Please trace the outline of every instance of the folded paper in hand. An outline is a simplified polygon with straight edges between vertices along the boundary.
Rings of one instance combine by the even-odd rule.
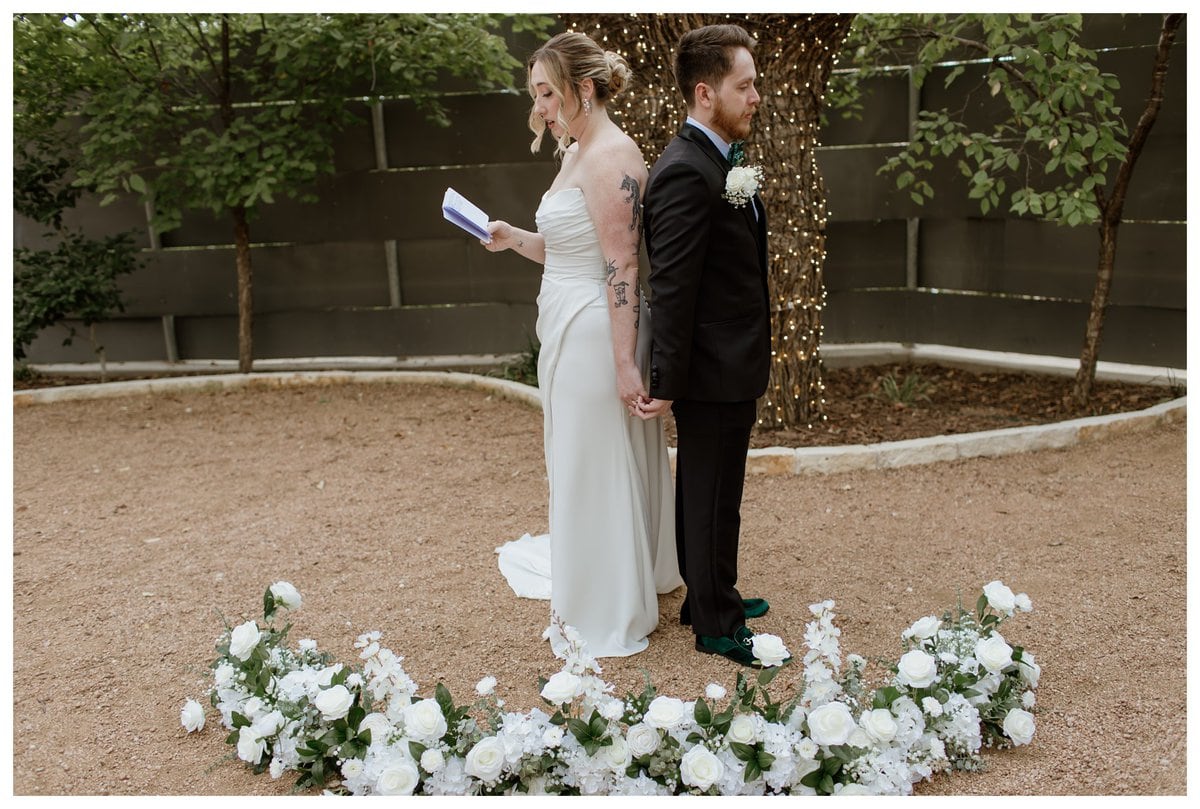
[[[442,208],[445,219],[485,242],[491,242],[491,236],[487,228],[488,218],[487,214],[451,188],[447,188],[444,197]]]

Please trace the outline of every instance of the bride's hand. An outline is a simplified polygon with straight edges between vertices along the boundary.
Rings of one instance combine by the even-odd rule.
[[[492,237],[491,242],[481,242],[489,251],[497,252],[513,248],[513,241],[514,229],[507,222],[500,220],[495,220],[488,223],[487,228]]]
[[[629,363],[619,367],[617,373],[617,389],[620,400],[630,414],[635,416],[639,405],[647,399],[647,392],[643,383],[641,373],[635,364]]]

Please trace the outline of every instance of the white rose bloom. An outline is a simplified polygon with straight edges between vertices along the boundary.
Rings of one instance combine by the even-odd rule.
[[[253,721],[252,726],[256,734],[263,737],[269,737],[275,735],[284,725],[286,720],[282,713],[278,710],[272,710],[271,712],[261,715]]]
[[[303,653],[310,652],[314,652],[317,650],[318,646],[316,641],[312,639],[301,639],[298,643],[299,650]]]
[[[445,759],[441,750],[434,748],[423,751],[420,761],[420,767],[430,774],[437,773],[445,767]]]
[[[914,688],[925,688],[933,684],[937,678],[937,667],[936,660],[930,655],[918,649],[914,649],[904,654],[898,661],[898,675],[900,682]]]
[[[203,707],[196,701],[192,699],[188,699],[185,703],[181,711],[181,724],[189,734],[203,729],[205,722],[205,717]]]
[[[632,752],[625,738],[615,734],[612,740],[612,744],[600,748],[599,752],[615,773],[623,774],[632,761]]]
[[[1035,723],[1033,714],[1026,710],[1019,708],[1009,710],[1003,721],[1003,729],[1005,733],[1012,741],[1015,746],[1027,744],[1032,740],[1035,730]]]
[[[755,658],[766,667],[782,666],[789,656],[788,650],[780,637],[770,634],[757,634],[752,637],[752,652]]]
[[[362,760],[357,758],[351,758],[345,760],[341,765],[341,773],[344,779],[354,779],[361,775],[364,769],[364,764]]]
[[[895,738],[899,729],[896,721],[890,710],[885,708],[881,708],[862,712],[860,719],[860,724],[862,728],[871,739],[880,743],[887,744]]]
[[[730,741],[746,744],[753,744],[757,738],[757,728],[753,716],[746,714],[739,714],[735,716],[731,722],[729,730],[726,735]]]
[[[1022,658],[1018,667],[1019,672],[1022,679],[1030,688],[1036,688],[1040,679],[1041,667],[1036,662],[1033,654],[1026,651],[1022,653]]]
[[[370,730],[371,745],[384,744],[393,731],[393,725],[385,714],[378,712],[372,712],[363,718],[358,729],[360,733],[365,730]]]
[[[549,702],[555,705],[560,705],[571,701],[581,693],[582,681],[580,677],[565,671],[560,671],[549,678],[541,692],[541,696]]]
[[[381,795],[411,795],[419,782],[419,773],[416,767],[410,760],[400,759],[390,764],[380,773],[375,786],[376,792]]]
[[[627,733],[627,739],[632,755],[638,757],[649,755],[656,751],[660,745],[661,739],[659,731],[650,725],[643,723],[639,723],[630,727]]]
[[[237,744],[238,758],[250,764],[256,764],[260,761],[266,750],[266,742],[248,726],[240,728]]]
[[[810,738],[805,737],[800,740],[795,747],[797,755],[801,758],[807,760],[815,760],[819,753],[819,746]]]
[[[943,709],[941,704],[935,697],[924,697],[921,702],[922,709],[931,717],[936,718],[942,715]]]
[[[1022,695],[1021,702],[1022,700],[1022,706],[1026,709],[1032,709],[1036,703],[1036,698],[1033,691],[1025,691]]]
[[[339,663],[317,670],[315,678],[317,684],[322,688],[328,688],[331,684],[334,676],[342,670],[343,666],[340,662]]]
[[[404,709],[404,728],[407,735],[419,741],[436,741],[446,734],[448,726],[440,705],[435,699],[426,699],[413,703]]]
[[[1025,592],[1015,595],[1014,602],[1016,609],[1022,612],[1029,612],[1033,609],[1030,597]]]
[[[987,638],[978,642],[975,647],[974,654],[979,663],[990,672],[995,673],[1001,672],[1012,663],[1012,648],[999,633],[994,633]]]
[[[556,748],[562,743],[564,736],[564,732],[562,728],[558,726],[553,726],[544,730],[543,737],[543,742],[546,747],[551,749]]]
[[[214,682],[217,688],[223,688],[228,686],[232,683],[237,670],[231,664],[223,662],[217,666],[214,672]]]
[[[345,686],[340,684],[321,691],[313,701],[314,706],[320,711],[324,720],[333,721],[343,718],[347,715],[353,703],[353,695]]]
[[[708,789],[723,777],[725,769],[724,765],[719,758],[702,745],[697,744],[684,754],[680,763],[680,773],[683,783],[697,788],[703,791]]]
[[[502,741],[494,736],[489,736],[480,740],[468,753],[465,760],[465,772],[469,775],[485,782],[495,781],[500,775],[505,762],[505,749]]]
[[[247,660],[260,641],[261,634],[259,629],[254,621],[248,621],[232,629],[229,650],[231,655],[240,660]]]
[[[263,701],[258,696],[254,696],[249,698],[242,704],[240,712],[248,719],[253,720],[263,711],[264,705]]]
[[[301,605],[302,601],[301,595],[297,589],[290,583],[285,581],[280,581],[271,585],[269,589],[277,604],[282,606],[287,609],[292,610],[298,609]]]
[[[991,582],[984,586],[983,591],[989,605],[998,612],[1008,615],[1012,615],[1015,605],[1015,597],[1011,589],[997,580]]]
[[[864,749],[869,749],[875,746],[870,736],[859,726],[855,726],[851,732],[846,742],[848,746]]]
[[[486,676],[479,681],[476,686],[476,693],[480,696],[486,696],[493,693],[497,683],[497,679],[492,676]]]
[[[807,719],[810,738],[819,745],[840,745],[846,743],[857,725],[847,705],[835,701],[820,706],[809,713]]]
[[[648,707],[644,719],[645,723],[655,728],[669,730],[683,723],[686,719],[684,702],[676,698],[664,696],[657,696]]]
[[[934,637],[941,626],[941,621],[935,616],[930,615],[922,618],[912,624],[903,634],[906,636],[922,641]]]
[[[706,688],[705,694],[708,699],[714,701],[718,701],[724,698],[727,694],[726,688],[719,684],[715,683],[710,683]]]

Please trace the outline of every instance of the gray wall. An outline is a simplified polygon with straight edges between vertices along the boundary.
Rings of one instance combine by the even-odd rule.
[[[445,99],[454,125],[446,130],[432,125],[406,100],[387,101],[382,112],[388,168],[378,169],[370,108],[354,101],[360,121],[335,143],[337,173],[317,185],[318,205],[278,201],[251,223],[255,280],[255,357],[262,358],[312,356],[398,356],[521,351],[532,335],[540,268],[512,254],[491,254],[441,218],[443,189],[452,185],[497,218],[532,228],[534,207],[556,171],[549,147],[532,156],[525,122],[529,100],[521,94],[456,94]],[[1073,356],[1079,353],[1096,265],[1098,238],[1092,227],[1072,229],[998,214],[980,215],[953,166],[940,167],[934,201],[918,207],[875,170],[907,135],[908,77],[898,74],[876,81],[862,121],[830,120],[817,156],[827,183],[829,211],[825,342],[889,341],[922,342]],[[1186,366],[1186,32],[1173,49],[1165,103],[1134,177],[1120,233],[1116,274],[1101,360]],[[236,286],[231,223],[204,212],[186,214],[182,228],[162,235],[160,249],[151,249],[143,209],[130,199],[102,208],[87,198],[68,218],[94,235],[137,228],[146,266],[123,281],[128,310],[97,329],[110,361],[167,359],[171,341],[180,359],[236,358]],[[1122,78],[1121,105],[1132,118],[1141,110],[1159,20],[1156,16],[1093,15],[1086,19],[1088,46],[1105,48],[1101,68]],[[46,330],[29,352],[34,363],[92,360],[86,339],[64,348],[61,327]],[[973,82],[969,71],[946,90],[938,74],[926,81],[922,102],[928,106],[961,105]],[[16,244],[38,243],[39,227],[16,219]],[[389,283],[388,250],[394,250],[399,287]],[[986,105],[971,99],[972,114],[985,121]],[[910,270],[905,261],[913,237],[917,264]]]

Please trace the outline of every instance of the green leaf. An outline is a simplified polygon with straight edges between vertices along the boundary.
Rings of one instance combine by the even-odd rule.
[[[144,180],[139,174],[131,174],[129,178],[129,185],[132,190],[140,194],[144,194],[146,191],[146,185]]]
[[[418,742],[409,740],[409,751],[414,761],[420,761],[422,755],[428,748],[424,745]]]
[[[452,695],[443,683],[438,682],[435,688],[435,698],[444,715],[448,715],[453,711],[454,707]]]
[[[770,684],[774,678],[778,675],[782,668],[781,666],[766,667],[758,674],[757,679],[759,685],[764,687]]]
[[[886,686],[877,689],[874,695],[872,703],[873,708],[877,709],[884,708],[889,708],[893,702],[901,696],[899,689],[893,686]]]
[[[710,709],[703,697],[696,699],[694,711],[695,722],[703,728],[707,728],[712,723],[712,714]]]
[[[591,739],[591,735],[589,731],[589,725],[581,719],[575,718],[569,718],[566,723],[568,729],[576,739],[582,744]]]
[[[755,751],[752,746],[742,743],[729,741],[730,750],[736,758],[742,761],[752,761],[755,757]]]

